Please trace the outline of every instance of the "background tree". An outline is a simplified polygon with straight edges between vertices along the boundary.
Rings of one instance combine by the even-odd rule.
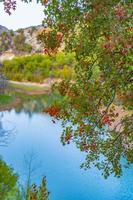
[[[1,54],[5,51],[9,50],[11,46],[11,37],[9,33],[5,32],[4,32],[0,34],[0,54]]]
[[[14,38],[13,45],[14,43],[14,48],[17,54],[18,51],[19,54],[24,53],[31,53],[32,49],[32,47],[29,43],[28,45],[25,40],[26,40],[26,38],[22,30],[21,32],[20,30],[19,34],[17,34]]]

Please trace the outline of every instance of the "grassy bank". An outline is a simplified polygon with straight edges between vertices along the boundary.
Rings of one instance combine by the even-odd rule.
[[[0,94],[0,106],[8,104],[12,102],[13,100],[13,96],[5,94]]]
[[[1,94],[0,97],[0,111],[7,110],[14,108],[17,108],[18,111],[22,109],[22,108],[27,111],[29,112],[30,111],[42,112],[42,110],[46,107],[51,105],[55,102],[60,102],[62,99],[58,92],[55,93],[51,92],[50,87],[44,87],[36,85],[31,85],[19,84],[21,83],[16,84],[12,83],[9,87],[7,93],[8,94]]]
[[[20,104],[21,101],[20,98],[13,96],[15,95],[9,94],[0,94],[0,111],[9,110],[15,107]]]

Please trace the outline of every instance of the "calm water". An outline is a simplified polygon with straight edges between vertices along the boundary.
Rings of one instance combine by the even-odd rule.
[[[83,170],[79,167],[83,160],[85,155],[78,150],[73,144],[66,146],[62,146],[60,139],[61,127],[60,123],[53,124],[50,118],[46,115],[39,113],[26,112],[22,111],[17,112],[14,110],[9,111],[11,112],[5,111],[3,114],[2,121],[0,125],[0,131],[6,130],[13,129],[6,142],[6,146],[0,146],[0,153],[5,161],[9,164],[20,174],[21,178],[21,182],[25,182],[27,175],[27,169],[29,160],[32,158],[32,167],[33,171],[32,176],[32,181],[39,183],[41,175],[46,175],[48,188],[51,193],[50,200],[133,200],[133,167],[124,170],[124,173],[122,177],[118,179],[119,178],[110,177],[106,180],[102,177],[99,171],[94,168],[90,170],[86,171]],[[1,145],[5,145],[1,141]]]

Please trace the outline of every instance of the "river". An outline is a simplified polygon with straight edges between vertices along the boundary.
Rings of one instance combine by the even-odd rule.
[[[25,182],[27,178],[28,169],[28,165],[30,158],[32,161],[32,166],[31,181],[39,184],[41,177],[45,175],[47,179],[47,189],[51,192],[50,196],[50,200],[133,200],[133,166],[130,166],[130,168],[124,170],[123,176],[121,178],[117,178],[110,176],[106,181],[98,170],[94,168],[86,170],[80,169],[80,164],[84,161],[85,155],[76,148],[74,144],[63,146],[60,141],[60,137],[62,129],[59,121],[54,124],[49,116],[43,113],[36,112],[32,111],[29,112],[24,109],[17,110],[13,109],[11,111],[7,111],[1,112],[3,116],[1,120],[0,127],[0,131],[7,130],[12,130],[7,139],[6,137],[4,142],[0,141],[0,154],[7,163],[13,167],[16,172],[20,175],[20,182]]]

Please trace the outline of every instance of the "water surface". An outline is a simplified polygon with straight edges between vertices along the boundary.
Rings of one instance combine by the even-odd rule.
[[[80,169],[80,164],[84,161],[85,155],[78,150],[73,143],[67,146],[63,146],[60,141],[61,127],[60,121],[53,125],[50,116],[40,113],[34,112],[30,112],[22,110],[17,111],[13,110],[3,112],[2,121],[0,125],[0,131],[8,129],[12,130],[12,134],[10,134],[8,139],[5,144],[7,146],[0,146],[0,155],[2,155],[3,159],[15,169],[15,171],[19,173],[21,182],[25,182],[27,175],[27,163],[32,156],[33,164],[32,182],[40,183],[41,176],[46,175],[47,179],[47,187],[51,193],[50,200],[133,200],[133,167],[124,170],[123,176],[119,179],[112,176],[105,180],[97,169],[93,168],[86,171]]]

